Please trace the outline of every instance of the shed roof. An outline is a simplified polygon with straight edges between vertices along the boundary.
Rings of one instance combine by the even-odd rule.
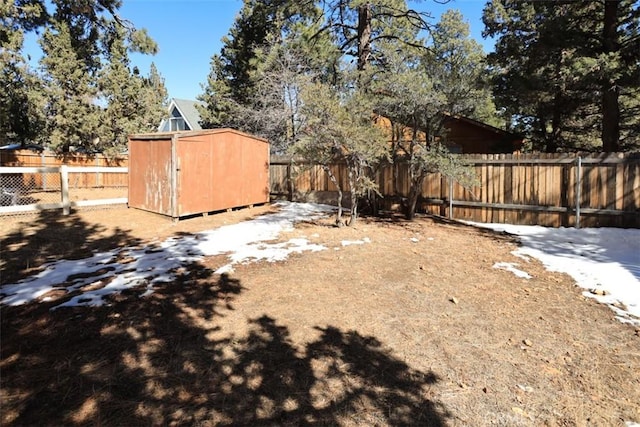
[[[213,129],[203,129],[195,131],[179,131],[161,132],[149,133],[133,134],[129,135],[129,140],[171,140],[174,136],[183,137],[189,137],[202,135],[217,134],[230,133],[244,136],[269,144],[268,140],[264,138],[255,136],[232,128],[217,128]]]

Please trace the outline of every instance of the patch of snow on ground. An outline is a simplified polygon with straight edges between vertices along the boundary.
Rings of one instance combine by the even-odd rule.
[[[526,226],[502,224],[486,224],[474,223],[474,225],[508,233],[519,236],[522,246],[513,253],[521,257],[532,257],[540,260],[548,270],[567,273],[576,281],[579,286],[586,289],[584,294],[610,306],[620,321],[640,325],[640,229],[592,228],[549,228],[538,226]]]
[[[504,262],[494,263],[493,268],[505,270],[511,272],[518,277],[527,279],[531,279],[532,277],[530,274],[517,268],[520,265],[513,263]]]
[[[366,237],[361,240],[350,241],[346,240],[341,241],[341,245],[343,246],[356,245],[361,245],[367,243],[371,243],[371,240],[367,237]]]
[[[326,205],[281,202],[274,205],[280,208],[278,213],[264,215],[251,220],[188,236],[169,238],[158,245],[145,248],[128,247],[95,254],[88,258],[77,260],[61,260],[45,264],[41,272],[17,283],[4,286],[0,291],[0,304],[18,305],[30,302],[53,290],[60,289],[70,293],[77,291],[81,292],[62,304],[53,308],[65,306],[103,306],[105,296],[144,285],[140,298],[151,294],[155,284],[174,280],[180,267],[199,261],[205,256],[229,254],[230,262],[215,272],[219,274],[230,271],[233,264],[262,260],[274,262],[286,259],[289,254],[327,249],[322,246],[310,243],[305,239],[292,239],[283,243],[268,243],[277,239],[281,232],[292,230],[296,222],[315,219],[330,214],[335,208]],[[90,285],[90,290],[82,290]]]

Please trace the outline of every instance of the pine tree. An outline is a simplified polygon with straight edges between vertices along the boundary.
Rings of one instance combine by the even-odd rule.
[[[106,86],[98,80],[111,72],[113,82],[125,82],[123,87],[145,86],[140,75],[125,80],[125,69],[111,63],[107,72],[101,68],[113,57],[125,58],[121,52],[112,52],[110,48],[120,49],[119,43],[112,43],[114,33],[124,42],[125,50],[146,53],[155,53],[157,47],[144,30],[139,30],[118,15],[121,0],[57,0],[50,2],[42,0],[0,2],[0,43],[3,71],[2,77],[10,89],[0,96],[0,111],[7,112],[0,119],[3,135],[13,135],[19,140],[45,140],[55,149],[66,151],[73,147],[86,149],[90,151],[101,150],[100,142],[118,132],[117,141],[122,141],[122,120],[116,118],[121,114],[128,115],[133,122],[130,104],[120,108],[120,113],[109,107],[105,99],[100,99],[100,90]],[[23,33],[38,30],[44,55],[41,61],[41,77],[29,70],[20,54]],[[108,130],[105,121],[118,122],[114,129]],[[42,113],[46,115],[46,126],[40,126]],[[103,118],[103,113],[109,115],[109,119]],[[105,139],[103,132],[110,134]]]
[[[251,101],[254,82],[250,77],[256,66],[255,57],[255,50],[264,44],[268,35],[274,30],[275,10],[268,3],[253,0],[245,2],[227,36],[222,39],[223,47],[220,53],[213,56],[211,62],[211,70],[204,88],[205,92],[199,98],[208,107],[201,113],[205,127],[211,127],[224,126],[237,127],[233,120],[235,116],[234,109],[236,104],[245,104]]]
[[[424,44],[416,38],[419,32],[429,29],[428,19],[430,15],[409,9],[405,0],[333,0],[321,3],[325,20],[320,32],[327,31],[331,33],[339,49],[345,57],[351,57],[355,58],[358,70],[364,70],[369,64],[384,62],[384,45],[391,43],[397,44],[404,48],[423,48]]]
[[[640,50],[640,3],[628,0],[605,0],[604,5],[599,60],[599,74],[601,85],[601,100],[602,122],[601,138],[603,145],[603,151],[618,151],[622,148],[630,148],[634,141],[637,148],[640,148],[640,120],[637,116],[640,112],[640,62],[637,57]]]
[[[260,64],[264,58],[257,57],[267,45],[280,44],[287,33],[293,29],[297,23],[317,13],[312,1],[300,2],[288,0],[278,0],[267,2],[256,0],[245,0],[243,6],[227,36],[222,38],[223,46],[219,54],[212,56],[211,69],[204,87],[204,93],[197,98],[206,104],[206,108],[200,110],[205,127],[232,127],[243,128],[242,123],[237,120],[238,109],[251,105],[255,98]]]
[[[140,104],[145,106],[144,114],[140,116],[140,131],[149,132],[155,131],[158,125],[165,116],[168,104],[168,92],[164,83],[164,79],[159,72],[155,64],[152,61],[148,76],[143,79],[143,91],[141,95],[141,99]]]
[[[98,144],[99,150],[108,155],[115,155],[126,150],[129,134],[148,132],[155,130],[163,115],[166,101],[166,91],[161,77],[153,64],[148,78],[141,76],[137,67],[131,68],[128,51],[135,46],[126,46],[125,31],[122,26],[116,26],[110,34],[110,38],[106,40],[107,64],[100,70],[98,79],[100,90],[100,101],[106,103],[106,108],[101,110],[100,119],[101,124]]]
[[[44,119],[42,114],[43,102],[41,94],[42,83],[39,77],[28,65],[22,53],[24,37],[23,21],[36,22],[40,19],[42,11],[36,6],[25,5],[20,7],[12,2],[1,2],[0,10],[0,85],[3,89],[0,93],[0,145],[7,143],[17,143],[40,142]]]
[[[638,34],[639,6],[630,0],[613,0],[586,2],[524,2],[512,0],[495,0],[487,4],[484,13],[485,35],[497,37],[496,50],[490,58],[497,71],[494,90],[498,103],[510,113],[516,126],[530,135],[534,142],[534,147],[548,151],[583,149],[617,150],[637,138],[637,118],[620,109],[631,105],[640,85],[637,53],[640,48]]]
[[[319,22],[313,18],[290,23],[286,33],[269,35],[263,46],[257,47],[254,52],[256,67],[251,73],[251,78],[254,83],[255,96],[245,104],[229,100],[233,107],[235,124],[240,129],[265,138],[270,141],[272,152],[283,153],[298,140],[300,131],[300,111],[302,104],[301,90],[313,81],[318,81],[330,84],[336,83],[340,53],[326,34],[315,37]]]
[[[41,63],[46,76],[46,87],[45,91],[47,103],[46,111],[47,119],[47,129],[51,147],[60,152],[67,152],[73,148],[82,148],[95,152],[99,130],[100,110],[95,101],[98,93],[92,73],[94,62],[93,58],[89,60],[74,50],[70,29],[64,21],[57,21],[52,28],[46,29],[40,41],[44,54]]]
[[[412,56],[406,52],[388,54],[387,70],[374,84],[376,99],[376,111],[390,120],[390,156],[395,167],[406,161],[409,167],[409,192],[405,209],[407,219],[412,220],[415,216],[418,199],[421,193],[424,181],[428,173],[438,172],[466,186],[473,184],[472,172],[446,148],[447,139],[444,127],[445,112],[452,111],[457,113],[474,112],[473,100],[467,99],[467,92],[457,93],[457,87],[473,87],[474,80],[464,81],[461,74],[457,75],[458,80],[450,78],[450,72],[466,61],[456,55],[455,62],[451,56],[441,54],[452,50],[440,47],[441,51],[434,50],[427,54],[420,54],[416,51]]]
[[[385,54],[386,59],[383,73],[379,73],[374,81],[375,111],[390,120],[390,155],[396,168],[403,161],[409,162],[409,192],[405,208],[407,219],[414,219],[418,199],[427,173],[439,172],[467,186],[472,183],[471,170],[465,167],[447,148],[447,137],[444,122],[447,114],[464,115],[483,120],[496,118],[491,96],[482,75],[486,73],[485,56],[480,45],[470,38],[469,27],[458,11],[450,10],[443,14],[439,23],[435,25],[431,34],[433,39],[428,49],[389,49]]]
[[[446,100],[443,112],[470,117],[486,123],[497,125],[498,119],[493,102],[490,88],[484,76],[488,73],[482,46],[475,40],[470,37],[469,23],[465,22],[462,14],[456,10],[449,10],[443,14],[431,33],[433,39],[431,57],[429,68],[437,80],[437,90],[443,94]]]
[[[370,191],[378,190],[366,171],[382,157],[386,154],[385,137],[380,128],[372,125],[372,114],[373,108],[370,95],[361,89],[354,89],[355,83],[363,78],[359,73],[346,73],[341,85],[337,87],[320,82],[316,82],[305,87],[302,93],[302,113],[304,120],[301,130],[301,137],[292,148],[293,152],[323,167],[338,190],[338,215],[335,223],[342,226],[342,198],[345,191],[350,193],[350,215],[346,225],[355,225],[358,215],[358,200]],[[339,180],[330,167],[338,163],[346,164],[347,173],[346,188]]]
[[[211,68],[207,78],[207,82],[203,87],[204,93],[196,97],[205,104],[205,107],[198,107],[202,122],[202,128],[216,128],[221,127],[240,128],[235,119],[237,116],[237,104],[233,99],[230,79],[226,76],[222,57],[218,53],[211,58]]]

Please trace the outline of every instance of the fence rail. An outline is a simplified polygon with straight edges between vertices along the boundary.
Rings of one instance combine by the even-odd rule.
[[[471,221],[545,225],[550,226],[595,226],[640,227],[640,153],[615,153],[596,155],[566,154],[489,155],[465,155],[461,156],[475,171],[481,185],[467,189],[437,173],[428,174],[423,185],[420,200],[420,211]],[[273,195],[293,199],[307,199],[334,193],[337,189],[321,166],[304,164],[285,158],[273,157],[271,163],[271,190]],[[409,195],[408,163],[382,165],[374,174],[386,208],[398,208],[401,201]],[[331,169],[342,185],[346,184],[346,168],[342,165],[332,165]]]
[[[24,166],[12,167],[0,167],[0,214],[13,214],[51,209],[62,209],[64,214],[69,214],[71,207],[85,207],[127,203],[127,185],[114,185],[112,180],[98,178],[103,176],[116,175],[123,175],[127,177],[128,167],[72,167],[63,165],[55,167],[28,167]],[[87,180],[87,174],[92,177]],[[110,182],[105,187],[104,182]]]
[[[476,172],[481,184],[468,190],[436,173],[428,174],[422,187],[419,209],[424,212],[479,222],[492,222],[554,226],[591,226],[640,227],[640,153],[586,154],[543,154],[517,155],[465,155],[461,156]],[[32,210],[51,205],[81,206],[86,203],[102,203],[113,199],[126,204],[128,180],[128,158],[108,159],[101,156],[86,157],[81,155],[62,157],[44,153],[23,152],[1,152],[1,166],[32,167],[37,166],[41,172],[36,173],[8,172],[3,167],[0,200],[0,213],[18,211],[17,205],[30,206]],[[270,168],[271,195],[295,200],[330,201],[335,198],[336,187],[322,167],[283,157],[272,156]],[[374,173],[382,197],[383,207],[387,209],[398,209],[409,193],[408,165],[404,163],[383,165]],[[329,167],[345,189],[347,176],[345,166],[336,164]],[[71,199],[63,202],[61,165],[67,165],[67,182]],[[16,180],[17,184],[5,185],[11,175]],[[13,191],[16,187],[30,191]]]
[[[15,151],[0,151],[0,166],[7,167],[58,167],[64,165],[70,167],[128,167],[128,159],[126,155],[116,158],[109,158],[102,155],[67,154],[59,155],[45,151],[40,153],[29,150],[19,150]],[[82,173],[72,173],[69,178],[69,185],[73,188],[116,187],[126,187],[128,183],[128,177],[127,173],[96,172],[92,174]],[[46,185],[50,182],[42,182],[42,176],[31,176],[32,185],[41,187]],[[52,185],[57,184],[52,181]]]

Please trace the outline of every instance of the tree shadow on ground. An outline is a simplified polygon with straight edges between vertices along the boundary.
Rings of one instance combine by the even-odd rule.
[[[179,268],[169,267],[142,280],[140,284],[100,296],[98,306],[59,307],[60,303],[94,291],[91,273],[85,289],[68,283],[85,278],[80,268],[93,253],[122,248],[107,257],[110,266],[126,263],[127,269],[106,269],[113,277],[139,269],[152,270],[154,263],[170,263],[184,255],[198,256],[197,238],[182,235],[173,246],[145,245],[121,229],[108,236],[101,226],[84,222],[76,214],[65,217],[44,211],[30,230],[20,230],[3,239],[2,266],[10,271],[6,283],[34,274],[31,265],[71,257],[79,262],[54,297],[15,306],[1,306],[0,393],[3,402],[0,423],[5,426],[40,425],[312,425],[443,425],[448,412],[429,398],[429,387],[438,380],[433,373],[418,372],[393,356],[378,339],[334,326],[316,330],[320,337],[304,346],[291,342],[288,329],[266,314],[230,330],[221,330],[220,320],[234,308],[234,302],[245,289],[238,279],[213,275],[212,270],[193,258],[181,262]],[[120,254],[135,245],[139,259],[135,264]]]
[[[110,235],[106,235],[106,228],[98,224],[89,224],[73,211],[70,215],[61,215],[58,210],[44,210],[39,213],[37,217],[30,221],[25,220],[23,227],[5,236],[0,239],[0,267],[2,271],[0,278],[0,285],[14,282],[38,271],[41,266],[45,263],[61,259],[75,259],[86,258],[94,252],[108,250],[125,246],[136,246],[141,244],[140,240],[130,236],[126,230],[116,229]]]
[[[447,410],[429,398],[429,387],[438,380],[434,374],[416,371],[395,357],[375,338],[332,326],[318,329],[320,338],[299,347],[290,340],[288,329],[267,315],[248,320],[244,333],[221,330],[219,319],[234,308],[234,301],[244,289],[239,281],[225,276],[214,279],[203,266],[192,265],[190,274],[159,286],[153,294],[144,298],[125,293],[110,297],[108,306],[64,308],[51,311],[47,302],[3,308],[1,363],[2,373],[3,425],[262,425],[445,425]]]

